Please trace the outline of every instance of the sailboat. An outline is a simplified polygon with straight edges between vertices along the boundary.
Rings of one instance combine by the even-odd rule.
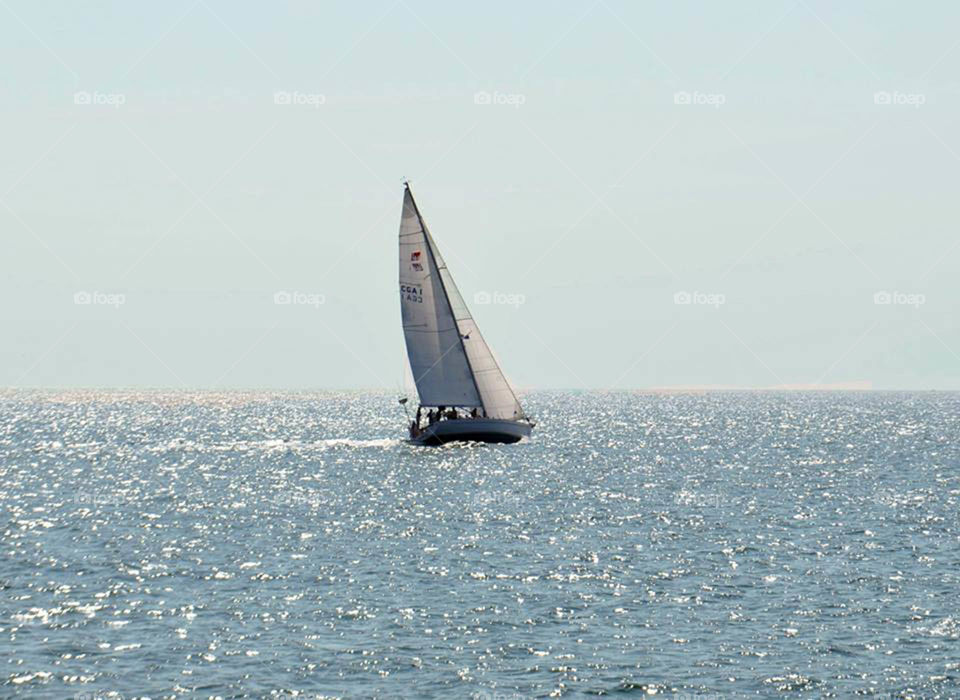
[[[525,414],[514,392],[481,334],[444,261],[420,213],[408,183],[404,183],[403,207],[399,233],[399,281],[402,322],[409,362],[420,401],[415,417],[409,425],[410,443],[420,445],[436,445],[454,441],[473,441],[495,443],[514,443],[531,434],[534,424]]]

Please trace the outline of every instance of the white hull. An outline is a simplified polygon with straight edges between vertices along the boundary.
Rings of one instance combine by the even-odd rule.
[[[513,443],[530,435],[534,424],[528,422],[487,418],[462,418],[458,419],[439,421],[425,428],[417,438],[413,438],[408,442],[418,445],[436,445],[454,441],[472,441],[494,443]]]

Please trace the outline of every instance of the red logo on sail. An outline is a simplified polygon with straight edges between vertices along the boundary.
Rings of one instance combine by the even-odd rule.
[[[418,271],[422,271],[422,265],[419,261],[422,252],[418,250],[411,253],[411,261],[413,270]]]

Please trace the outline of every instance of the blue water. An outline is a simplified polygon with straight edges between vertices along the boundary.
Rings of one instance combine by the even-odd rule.
[[[539,423],[532,440],[512,446],[417,448],[402,443],[403,419],[393,397],[362,394],[107,392],[7,392],[0,394],[0,662],[0,697],[182,696],[507,697],[611,695],[849,697],[856,694],[927,698],[960,696],[960,446],[960,395],[951,393],[532,394],[524,402]]]

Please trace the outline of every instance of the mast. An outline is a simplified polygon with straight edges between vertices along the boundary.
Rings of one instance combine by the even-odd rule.
[[[483,405],[484,415],[488,411],[476,380],[476,375],[465,346],[463,337],[446,288],[443,278],[439,273],[439,268],[433,248],[433,241],[424,222],[407,180],[404,183],[405,189],[410,195],[417,218],[424,235],[425,246],[434,266],[437,270],[440,287],[444,295],[445,300],[452,313],[458,340],[465,360],[477,395]]]

